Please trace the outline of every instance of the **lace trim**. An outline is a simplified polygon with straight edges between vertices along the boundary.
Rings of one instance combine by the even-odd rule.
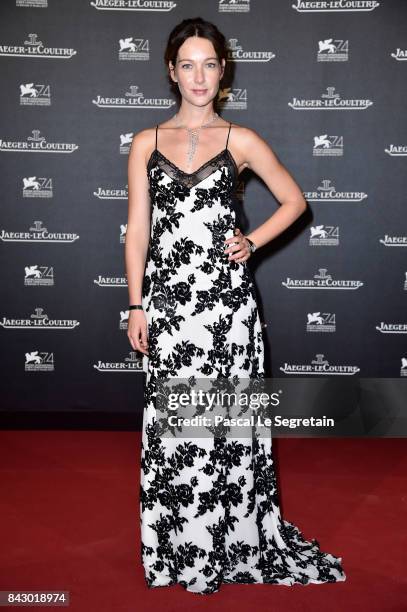
[[[238,170],[237,165],[229,149],[225,148],[209,160],[200,166],[197,170],[192,173],[188,173],[182,170],[162,154],[158,149],[154,149],[147,165],[147,171],[151,169],[154,159],[156,159],[159,167],[163,169],[166,174],[172,178],[181,182],[185,185],[190,188],[196,185],[212,174],[226,162],[227,167],[231,169],[231,174],[236,182],[238,175]]]

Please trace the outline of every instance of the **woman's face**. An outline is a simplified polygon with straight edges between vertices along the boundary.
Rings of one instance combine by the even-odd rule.
[[[219,82],[223,75],[225,63],[225,59],[220,63],[217,57],[212,42],[205,38],[193,36],[186,39],[179,49],[176,63],[174,71],[171,61],[169,64],[170,72],[172,78],[178,85],[182,97],[192,104],[203,106],[207,104],[215,98],[219,89]]]

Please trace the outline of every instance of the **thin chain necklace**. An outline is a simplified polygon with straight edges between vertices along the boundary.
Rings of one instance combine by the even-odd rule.
[[[211,123],[219,116],[215,111],[212,118],[207,122],[196,128],[189,128],[186,126],[181,124],[179,120],[178,113],[174,114],[174,119],[176,119],[178,127],[184,127],[188,132],[189,139],[188,142],[187,167],[191,166],[193,157],[196,151],[198,143],[200,130],[205,127]]]

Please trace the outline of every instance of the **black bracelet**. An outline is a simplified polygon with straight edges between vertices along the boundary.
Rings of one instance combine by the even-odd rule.
[[[141,305],[129,305],[128,310],[143,309],[143,306]]]

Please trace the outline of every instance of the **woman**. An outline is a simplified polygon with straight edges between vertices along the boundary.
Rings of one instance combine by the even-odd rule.
[[[231,441],[225,437],[174,440],[158,435],[156,414],[157,380],[171,377],[220,379],[264,377],[264,345],[252,278],[246,263],[251,254],[284,231],[306,210],[306,204],[300,189],[268,145],[254,130],[226,121],[213,110],[226,62],[225,38],[214,25],[199,18],[183,20],[170,34],[165,57],[171,81],[178,86],[181,102],[178,112],[165,122],[134,135],[128,165],[129,204],[125,254],[130,301],[128,335],[132,348],[143,353],[143,369],[146,375],[142,446],[140,498],[142,557],[148,587],[180,584],[189,591],[204,594],[218,591],[222,583],[308,584],[346,580],[340,558],[320,551],[318,541],[307,542],[295,525],[281,518],[270,438]],[[236,218],[232,197],[240,171],[248,167],[261,177],[282,205],[266,222],[246,236],[235,226]]]

